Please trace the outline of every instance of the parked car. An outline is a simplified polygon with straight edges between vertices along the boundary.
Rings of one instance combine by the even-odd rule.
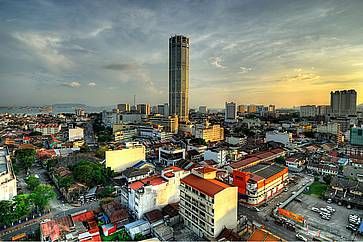
[[[320,212],[320,209],[315,207],[312,207],[311,210],[315,212]]]
[[[308,242],[307,241],[309,240],[302,235],[298,233],[296,234],[296,238],[302,241]]]

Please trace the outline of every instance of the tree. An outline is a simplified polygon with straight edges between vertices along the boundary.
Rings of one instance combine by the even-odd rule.
[[[6,200],[2,200],[1,202],[0,200],[0,224],[9,226],[14,220],[15,222],[16,218],[13,211],[14,209],[14,205],[13,201]]]
[[[54,198],[56,195],[52,186],[47,184],[39,184],[35,189],[30,195],[31,200],[34,204],[38,210],[42,210],[49,204],[50,200]]]
[[[29,190],[33,191],[40,183],[39,178],[33,175],[29,176],[26,180],[26,183],[29,189]]]
[[[46,164],[48,171],[52,170],[52,168],[54,168],[58,162],[59,161],[55,158],[51,159],[48,159],[46,163]]]
[[[95,156],[101,159],[105,159],[105,152],[109,150],[107,146],[102,146],[98,148],[95,152]]]
[[[140,233],[136,233],[138,234],[135,234],[134,239],[136,241],[143,240],[144,236]]]
[[[112,197],[113,195],[114,190],[112,186],[108,186],[104,187],[98,194],[97,193],[98,197],[103,198],[108,197]]]
[[[36,151],[33,149],[17,149],[15,153],[16,160],[19,161],[21,166],[27,171],[28,171],[35,161],[35,157]]]
[[[74,180],[72,176],[67,176],[65,177],[59,177],[57,178],[58,182],[58,186],[61,188],[64,188],[67,192],[69,188],[72,184],[73,184]]]
[[[105,184],[107,180],[106,175],[106,169],[101,165],[100,164],[88,161],[82,161],[72,167],[73,175],[76,180],[80,182],[84,183],[89,186],[93,186],[101,184]]]
[[[17,218],[21,218],[29,214],[32,209],[33,204],[32,203],[30,200],[29,194],[22,194],[14,197],[15,207],[14,212]]]
[[[330,185],[332,178],[332,176],[331,175],[327,175],[323,177],[324,182],[328,185]]]

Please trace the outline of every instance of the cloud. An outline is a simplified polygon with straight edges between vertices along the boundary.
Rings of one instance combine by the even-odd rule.
[[[211,61],[210,65],[211,64],[217,68],[224,69],[227,67],[224,65],[223,66],[222,60],[223,62],[222,57],[216,56],[217,57],[211,57],[210,59]]]
[[[12,34],[15,39],[19,41],[31,50],[36,55],[49,65],[55,67],[68,67],[72,65],[72,61],[64,55],[59,52],[59,50],[62,46],[62,39],[58,36],[54,34],[49,34],[30,32],[17,32]]]
[[[103,25],[90,32],[89,35],[91,37],[95,37],[99,35],[101,33],[105,31],[113,29],[112,28],[112,24],[108,23],[104,23]]]
[[[94,82],[89,82],[88,85],[90,87],[96,87],[96,83]]]
[[[122,63],[120,64],[110,64],[102,67],[105,69],[112,70],[117,70],[122,71],[127,70],[125,71],[134,70],[138,68],[138,65],[129,63]]]
[[[363,62],[361,63],[355,63],[351,65],[353,66],[363,66]]]
[[[253,69],[249,67],[245,67],[241,66],[240,69],[241,70],[237,73],[244,74],[249,72]]]
[[[71,88],[80,88],[81,86],[80,82],[76,81],[72,81],[74,82],[65,82],[60,85]]]

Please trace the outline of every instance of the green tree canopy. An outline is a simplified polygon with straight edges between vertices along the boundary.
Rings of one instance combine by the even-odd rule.
[[[36,176],[32,175],[30,176],[26,179],[26,183],[29,189],[29,190],[33,191],[38,185],[40,185],[39,177],[38,179]]]
[[[67,176],[65,177],[59,177],[57,178],[58,182],[58,186],[61,188],[64,188],[67,192],[69,188],[72,184],[73,184],[74,180],[72,176]]]
[[[105,152],[109,150],[107,146],[100,146],[95,152],[95,156],[101,159],[105,159]]]
[[[20,162],[18,163],[27,171],[28,171],[35,161],[35,157],[36,151],[33,149],[17,149],[15,153],[16,160]]]
[[[105,168],[100,164],[88,161],[81,161],[76,165],[72,167],[73,175],[76,180],[85,184],[91,187],[96,185],[103,184],[107,181]]]
[[[14,197],[13,201],[15,202],[15,208],[14,212],[17,218],[21,218],[29,214],[31,211],[33,207],[33,204],[30,198],[29,194],[22,194]]]
[[[54,198],[56,195],[56,193],[54,191],[52,186],[47,184],[40,184],[40,185],[35,188],[35,189],[30,195],[31,200],[37,208],[39,210],[43,210],[49,204],[50,200]]]
[[[6,225],[10,225],[12,222],[16,220],[16,218],[13,211],[14,209],[14,202],[12,201],[7,200],[3,200],[1,201],[0,202],[0,224]]]

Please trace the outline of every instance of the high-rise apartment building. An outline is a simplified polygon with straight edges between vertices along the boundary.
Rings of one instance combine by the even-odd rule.
[[[257,111],[257,106],[252,104],[250,104],[249,106],[248,104],[247,111],[249,113],[256,113]]]
[[[187,121],[189,112],[189,38],[181,35],[175,35],[169,39],[169,106],[169,115],[178,115],[180,121]]]
[[[331,92],[331,102],[330,100],[331,111],[334,115],[339,116],[350,115],[354,115],[356,114],[357,98],[357,92],[354,90],[341,90],[343,91],[339,91]]]
[[[230,121],[234,121],[236,120],[237,112],[236,103],[232,102],[226,102],[225,105],[225,121],[229,122]]]
[[[317,105],[303,105],[305,106],[300,106],[300,117],[315,117],[317,113],[316,106]]]
[[[137,111],[141,113],[142,114],[144,114],[149,115],[151,111],[151,109],[150,104],[138,104],[137,107]]]
[[[248,110],[247,109],[246,105],[238,105],[238,113],[244,113]]]
[[[119,112],[123,113],[121,112],[129,112],[130,110],[130,104],[124,103],[126,104],[119,104],[118,103],[117,108],[119,111]]]
[[[331,109],[330,105],[319,105],[318,107],[317,105],[316,114],[319,116],[323,116],[327,115],[331,113]]]
[[[159,104],[157,107],[158,113],[166,117],[169,116],[169,107],[168,103],[163,103],[165,104]]]

